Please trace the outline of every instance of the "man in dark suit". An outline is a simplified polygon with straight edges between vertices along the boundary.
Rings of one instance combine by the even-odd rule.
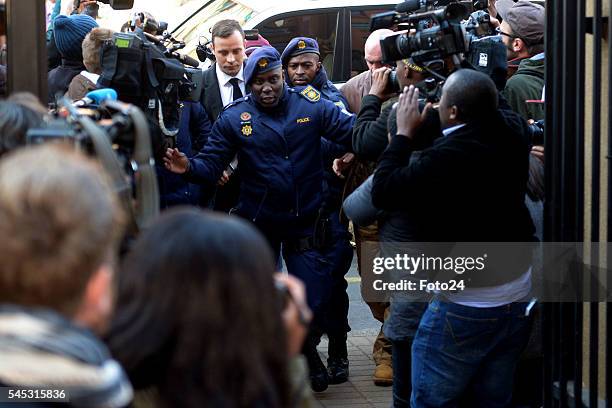
[[[248,93],[243,74],[245,55],[245,34],[239,23],[234,20],[221,20],[212,27],[212,47],[216,60],[205,72],[201,102],[211,122],[214,123],[225,106],[242,97]],[[233,208],[237,202],[240,182],[236,174],[231,174],[237,165],[237,161],[233,161],[230,169],[223,174],[214,197],[205,197],[204,200],[214,200],[213,209],[226,212]]]

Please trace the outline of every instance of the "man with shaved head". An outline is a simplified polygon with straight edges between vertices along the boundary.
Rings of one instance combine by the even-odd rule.
[[[364,48],[365,61],[369,69],[366,71],[352,78],[342,86],[341,92],[348,101],[348,108],[350,112],[357,113],[360,111],[362,98],[369,93],[372,86],[372,75],[373,71],[386,65],[382,61],[382,52],[380,40],[390,34],[395,34],[391,29],[381,29],[372,32],[366,41]]]
[[[415,242],[471,243],[534,242],[534,226],[524,201],[527,187],[529,156],[527,124],[519,115],[500,103],[495,85],[488,76],[473,70],[459,70],[452,74],[445,83],[439,107],[439,115],[442,132],[430,147],[423,149],[416,158],[413,154],[425,137],[432,137],[432,128],[425,120],[431,105],[420,111],[419,90],[410,85],[400,96],[397,109],[397,131],[380,161],[373,178],[372,203],[381,210],[402,212],[419,220]],[[410,400],[394,401],[394,407],[455,407],[467,397],[478,396],[469,407],[505,407],[510,405],[516,364],[529,339],[532,320],[530,316],[531,257],[515,257],[505,269],[485,267],[483,271],[465,277],[465,290],[436,292],[421,320],[412,345],[412,394]],[[513,246],[504,246],[505,258]],[[394,319],[393,306],[389,320]],[[417,278],[430,278],[425,274]]]

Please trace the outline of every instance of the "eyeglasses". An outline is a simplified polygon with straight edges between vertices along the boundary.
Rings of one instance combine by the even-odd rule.
[[[498,35],[502,35],[506,36],[510,38],[516,38],[516,36],[506,33],[501,30],[501,26],[500,28],[499,26],[495,28],[495,30]]]

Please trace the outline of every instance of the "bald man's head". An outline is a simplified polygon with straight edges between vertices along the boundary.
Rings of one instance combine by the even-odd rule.
[[[373,31],[367,39],[364,47],[365,59],[369,69],[372,71],[379,68],[383,67],[384,65],[382,62],[382,52],[380,44],[380,40],[385,37],[389,35],[394,33],[391,29],[380,29],[379,30]]]
[[[498,97],[497,90],[493,81],[486,75],[478,71],[470,69],[461,69],[452,74],[447,80],[444,86],[439,108],[440,120],[444,129],[458,124],[475,122],[483,118],[491,117],[495,112],[498,106]]]

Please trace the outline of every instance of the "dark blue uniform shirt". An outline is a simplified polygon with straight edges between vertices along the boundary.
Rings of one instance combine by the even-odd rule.
[[[240,197],[236,213],[261,225],[276,224],[286,222],[291,224],[303,217],[309,217],[316,214],[322,203],[323,168],[321,158],[321,136],[350,148],[355,117],[344,112],[332,103],[322,98],[320,94],[311,87],[285,88],[281,100],[277,108],[268,111],[260,108],[250,95],[231,104],[222,112],[213,127],[211,136],[202,152],[190,160],[190,169],[186,176],[199,182],[216,183],[236,153],[239,159],[242,178]]]

